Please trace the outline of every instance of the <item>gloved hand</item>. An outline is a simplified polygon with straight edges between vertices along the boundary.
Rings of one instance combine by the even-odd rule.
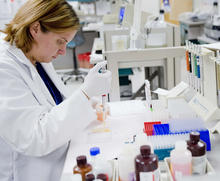
[[[100,69],[106,66],[107,62],[105,61],[99,63],[89,71],[88,75],[85,78],[85,80],[81,87],[81,90],[90,98],[94,96],[101,96],[101,95],[109,93],[111,84],[111,72],[107,70],[103,73],[100,73]]]

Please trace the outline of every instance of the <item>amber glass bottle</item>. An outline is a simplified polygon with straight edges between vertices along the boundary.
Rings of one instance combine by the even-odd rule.
[[[87,174],[85,177],[85,181],[91,181],[95,180],[95,178],[94,174],[90,173],[91,174]]]
[[[101,173],[97,175],[97,179],[99,179],[103,181],[108,181],[108,178],[106,174],[103,174]]]
[[[74,166],[73,170],[73,174],[81,174],[82,178],[82,181],[85,181],[85,175],[92,170],[92,166],[89,164],[87,162],[86,156],[82,155],[83,156],[79,156],[76,158],[77,164],[78,165]]]
[[[160,177],[158,165],[158,158],[155,154],[151,154],[151,149],[149,145],[144,145],[140,147],[140,152],[141,154],[136,156],[135,161],[135,169],[136,181],[159,181],[160,179]]]
[[[187,149],[191,151],[192,155],[192,173],[195,174],[201,174],[199,175],[205,174],[206,170],[206,143],[201,140],[200,139],[200,133],[198,132],[191,132],[190,135],[190,140],[187,141]]]

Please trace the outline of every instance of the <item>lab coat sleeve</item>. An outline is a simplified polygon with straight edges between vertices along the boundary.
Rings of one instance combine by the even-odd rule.
[[[16,75],[15,71],[6,71],[0,67],[0,136],[17,151],[26,155],[37,156],[42,156],[48,154],[66,143],[85,129],[91,121],[95,119],[95,114],[90,103],[81,90],[77,91],[59,105],[48,108],[48,106],[42,105],[41,106],[31,90],[19,74]]]

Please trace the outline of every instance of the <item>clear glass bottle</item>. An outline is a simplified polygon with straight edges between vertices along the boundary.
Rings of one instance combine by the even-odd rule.
[[[142,154],[137,155],[135,159],[135,169],[136,181],[159,181],[160,179],[160,175],[158,165],[158,157],[154,154],[151,153],[151,147],[148,145],[144,145],[140,147],[140,153]]]
[[[206,143],[201,140],[200,139],[200,133],[198,132],[191,132],[190,135],[190,140],[187,141],[187,146],[188,150],[190,150],[192,154],[192,173],[194,174],[198,174],[202,175],[206,173]]]
[[[92,166],[92,173],[97,177],[98,174],[102,173],[106,174],[110,179],[112,176],[112,167],[110,163],[110,162],[103,158],[101,154],[100,153],[100,148],[98,147],[93,147],[91,148],[90,149],[90,154],[91,160],[90,162]]]
[[[92,166],[91,165],[87,163],[87,159],[86,156],[82,155],[80,157],[79,155],[76,159],[77,163],[76,167],[75,165],[73,169],[73,174],[81,174],[82,178],[82,181],[85,181],[85,175],[92,170]]]

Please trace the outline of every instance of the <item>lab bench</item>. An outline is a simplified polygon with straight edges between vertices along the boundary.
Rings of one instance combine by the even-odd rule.
[[[73,168],[76,164],[76,157],[80,155],[86,155],[89,159],[89,148],[96,146],[100,147],[101,153],[107,160],[112,160],[118,157],[122,149],[125,142],[131,140],[133,136],[143,132],[144,122],[148,120],[150,114],[139,108],[140,104],[140,101],[128,101],[124,102],[117,102],[109,103],[116,111],[118,106],[121,107],[121,112],[112,113],[108,116],[106,122],[106,126],[112,131],[108,132],[99,133],[95,134],[91,133],[91,129],[99,127],[100,123],[96,121],[92,122],[87,128],[87,130],[82,135],[78,136],[71,141],[65,164],[63,172],[63,176],[61,181],[71,181],[71,177],[73,170]],[[211,151],[207,152],[207,158],[209,162],[213,167],[217,175],[220,171],[220,158],[219,154],[220,148],[220,134],[211,134],[210,132],[211,146],[212,146]],[[168,110],[172,115],[172,112],[179,111],[183,110],[183,108],[189,111],[191,110],[190,107],[183,107],[188,104],[182,104],[185,100],[181,99],[172,99],[170,104],[168,103],[167,109],[163,101],[159,100],[153,100],[153,106],[158,110]],[[161,170],[161,181],[168,181],[168,174],[165,170],[165,162],[158,162]],[[201,179],[205,180],[208,178],[208,180],[218,180],[216,176],[198,176],[198,180]],[[193,179],[187,179],[190,181],[197,180],[195,176]],[[212,123],[209,123],[208,126],[212,125]],[[126,106],[122,106],[123,103]],[[141,101],[143,104],[145,103]]]

